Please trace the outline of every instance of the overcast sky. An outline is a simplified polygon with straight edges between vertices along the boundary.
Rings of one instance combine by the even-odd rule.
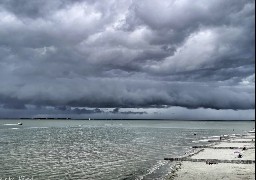
[[[0,0],[0,117],[64,117],[85,118],[89,117],[106,118],[161,118],[194,119],[255,119],[255,56],[254,52],[255,44],[255,0],[249,0],[141,0],[12,0]]]

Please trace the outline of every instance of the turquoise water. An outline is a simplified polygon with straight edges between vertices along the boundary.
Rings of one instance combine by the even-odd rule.
[[[241,133],[250,130],[255,126],[254,122],[201,121],[165,121],[161,120],[143,121],[119,121],[51,120],[0,120],[0,178],[8,178],[19,179],[19,177],[38,179],[95,179],[99,180],[122,179],[130,180],[135,179],[163,179],[170,170],[172,164],[167,161],[163,161],[164,157],[171,157],[181,155],[190,150],[192,145],[206,143],[198,140],[211,138],[218,135]],[[19,121],[22,121],[22,126],[16,125]]]

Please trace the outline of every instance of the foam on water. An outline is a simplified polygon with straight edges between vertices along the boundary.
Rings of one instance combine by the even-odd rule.
[[[201,139],[203,140],[198,140],[198,142],[207,142],[211,139]]]
[[[50,128],[48,127],[29,127],[26,129],[32,129],[45,128]]]
[[[214,139],[221,137],[219,136],[212,136],[208,137],[211,139],[214,138],[212,139],[216,138]]]

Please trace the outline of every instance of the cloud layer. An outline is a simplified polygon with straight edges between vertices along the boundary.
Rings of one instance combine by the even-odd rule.
[[[39,0],[31,1],[1,0],[0,5],[0,103],[2,109],[27,109],[29,105],[41,107],[63,107],[122,108],[143,108],[169,106],[178,106],[191,109],[202,108],[243,110],[250,109],[255,109],[255,57],[254,53],[255,43],[255,2],[251,0],[221,0],[209,1],[199,0],[193,3],[189,0],[172,1],[162,0],[104,0],[100,1],[84,0]]]

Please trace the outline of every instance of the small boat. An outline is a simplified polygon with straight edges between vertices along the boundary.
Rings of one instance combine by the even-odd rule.
[[[18,123],[16,124],[18,125],[22,125],[22,123],[20,122]]]

